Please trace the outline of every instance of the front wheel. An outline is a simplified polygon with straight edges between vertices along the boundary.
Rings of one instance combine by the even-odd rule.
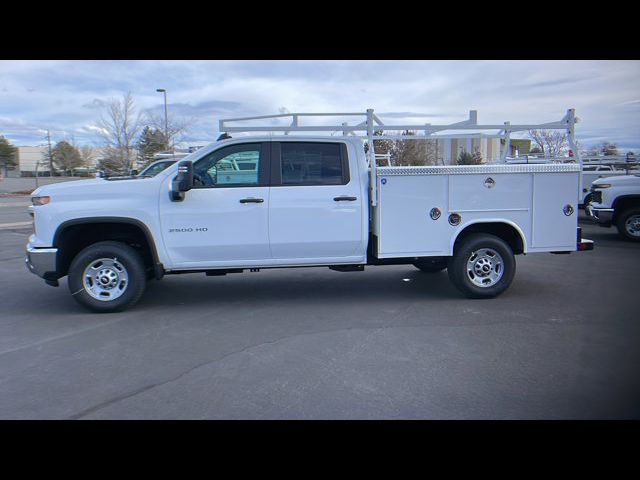
[[[466,296],[470,298],[489,298],[497,296],[506,290],[511,283],[515,274],[515,258],[512,250],[506,242],[498,237],[488,234],[473,234],[466,238],[458,245],[448,268],[449,277],[453,284]]]
[[[622,211],[618,216],[616,225],[619,233],[625,239],[633,241],[640,241],[640,208],[632,208]]]
[[[114,312],[121,311],[134,304],[139,300],[145,290],[146,278],[144,264],[139,254],[131,247],[120,242],[106,241],[91,245],[82,250],[73,260],[69,269],[68,285],[74,299],[82,305],[95,312]]]

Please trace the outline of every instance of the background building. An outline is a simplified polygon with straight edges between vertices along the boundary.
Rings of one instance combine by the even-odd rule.
[[[50,166],[47,157],[49,146],[19,146],[17,154],[18,159],[15,176],[28,177],[36,176],[36,171],[39,176],[51,176]],[[90,159],[85,167],[76,169],[78,174],[94,171],[97,163],[100,159],[102,153],[100,148],[96,148],[94,156]]]
[[[35,176],[37,171],[39,176],[50,176],[50,167],[46,157],[49,148],[45,146],[40,147],[40,146],[33,147],[29,146],[18,146],[18,168],[19,176]]]
[[[496,162],[500,160],[503,143],[502,138],[447,138],[437,140],[437,164],[450,165],[455,165],[461,152],[465,151],[471,153],[477,150],[479,151],[485,163]],[[531,140],[527,139],[510,139],[510,149],[506,156],[513,157],[520,156],[529,154],[531,147]]]

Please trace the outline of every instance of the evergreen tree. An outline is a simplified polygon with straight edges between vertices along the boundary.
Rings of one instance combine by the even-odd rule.
[[[16,165],[17,161],[17,148],[12,145],[5,137],[0,135],[0,164],[9,165]]]
[[[164,151],[168,149],[168,145],[164,134],[161,130],[146,126],[143,130],[137,143],[138,155],[138,162],[144,167],[154,161],[154,154]]]
[[[476,158],[475,159],[473,154],[465,150],[461,151],[458,157],[457,162],[458,165],[476,165],[477,163],[476,164],[477,159]]]

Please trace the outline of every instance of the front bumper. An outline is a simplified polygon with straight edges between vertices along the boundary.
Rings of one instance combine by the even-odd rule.
[[[587,214],[591,220],[600,225],[604,227],[610,227],[612,224],[612,220],[615,209],[609,208],[594,207],[592,204],[588,204],[585,208]]]
[[[26,254],[25,263],[28,270],[46,280],[55,280],[58,278],[57,273],[57,248],[37,248],[33,247],[29,244],[26,245]]]

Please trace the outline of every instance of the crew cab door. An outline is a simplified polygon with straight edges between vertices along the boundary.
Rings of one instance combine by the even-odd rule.
[[[186,193],[183,201],[171,201],[168,194],[160,196],[160,217],[165,247],[174,267],[193,268],[260,264],[270,259],[268,230],[269,188],[269,142],[234,144],[217,149],[198,160],[194,161],[194,187]],[[165,182],[167,192],[174,175],[170,175]]]
[[[341,142],[282,141],[272,143],[271,190],[270,194],[269,233],[272,256],[275,262],[283,264],[343,263],[363,261],[365,246],[363,235],[363,198],[360,178],[357,171],[351,171],[346,145]]]

